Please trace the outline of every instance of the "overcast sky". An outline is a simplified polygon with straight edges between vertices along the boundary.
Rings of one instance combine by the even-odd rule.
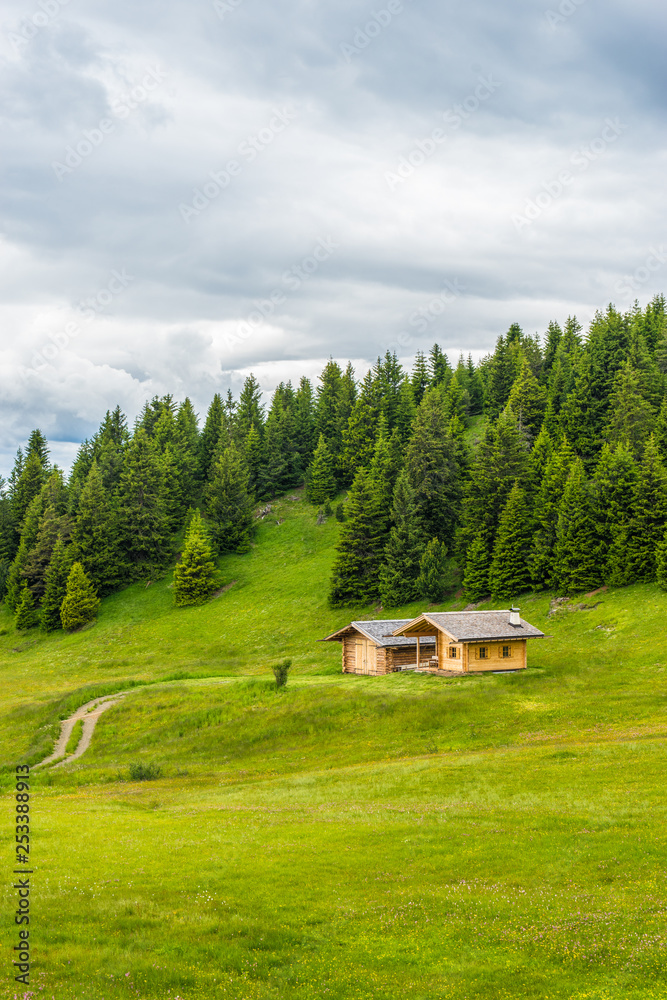
[[[360,376],[377,354],[393,349],[407,362],[437,341],[455,358],[459,351],[485,353],[513,321],[532,334],[575,312],[584,324],[611,300],[623,308],[667,288],[665,209],[665,38],[667,8],[656,0],[564,0],[552,6],[533,0],[399,0],[316,2],[312,0],[143,0],[4,0],[1,45],[1,368],[0,471],[6,474],[16,448],[36,425],[50,437],[53,455],[63,466],[116,402],[133,418],[145,400],[156,394],[190,395],[202,415],[214,391],[238,387],[251,369],[269,393],[281,379],[315,376],[328,356],[354,361]]]

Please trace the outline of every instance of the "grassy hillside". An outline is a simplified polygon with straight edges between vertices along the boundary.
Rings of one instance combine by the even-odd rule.
[[[131,588],[104,601],[98,623],[75,636],[16,635],[5,612],[0,639],[0,756],[6,766],[43,757],[52,745],[59,719],[98,694],[127,689],[127,697],[100,718],[91,747],[79,761],[58,770],[33,771],[35,993],[57,998],[346,998],[612,998],[667,997],[665,896],[667,864],[664,784],[667,724],[667,595],[650,585],[579,598],[550,616],[550,595],[524,597],[521,613],[549,635],[529,648],[529,670],[522,674],[446,679],[409,675],[369,678],[340,675],[340,647],[316,640],[356,616],[381,614],[377,609],[330,610],[325,601],[337,523],[316,526],[314,510],[302,501],[285,498],[261,524],[252,553],[222,560],[224,582],[234,585],[201,609],[173,609],[169,579]],[[274,689],[269,664],[287,654],[294,658],[294,673],[284,691]],[[5,941],[11,941],[14,892],[7,878],[2,889]],[[129,767],[138,763],[158,765],[163,775],[157,781],[129,781]],[[2,772],[8,872],[11,847],[9,773]],[[0,997],[15,997],[8,959]],[[416,606],[381,613],[412,615]]]

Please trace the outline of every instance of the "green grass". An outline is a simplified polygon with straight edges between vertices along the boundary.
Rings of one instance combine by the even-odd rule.
[[[102,693],[126,690],[123,700],[100,717],[90,749],[72,765],[33,773],[33,990],[54,998],[227,998],[257,1000],[440,998],[537,998],[589,1000],[667,998],[666,838],[667,704],[665,627],[667,596],[651,585],[606,592],[582,602],[599,606],[550,615],[548,595],[523,597],[521,613],[549,636],[530,645],[526,673],[445,679],[409,674],[372,678],[340,675],[340,647],[315,641],[355,617],[381,614],[377,609],[330,611],[324,591],[338,526],[333,519],[317,528],[313,507],[285,498],[261,525],[252,553],[221,562],[229,590],[201,609],[173,609],[168,578],[105,599],[97,625],[74,636],[0,636],[1,691],[0,752],[6,766],[50,751],[60,718]],[[12,941],[14,892],[7,878],[2,889],[5,941]],[[270,666],[287,655],[295,662],[286,688],[277,690]],[[3,772],[5,842],[11,850],[10,776]],[[130,766],[162,769],[158,781],[129,781]],[[16,992],[7,972],[0,996],[9,1000]],[[417,606],[382,613],[411,615]]]
[[[75,722],[70,736],[65,749],[65,756],[68,756],[76,751],[83,732],[83,720],[81,718]]]

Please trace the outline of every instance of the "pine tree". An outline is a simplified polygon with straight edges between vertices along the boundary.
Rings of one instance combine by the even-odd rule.
[[[424,549],[424,539],[415,498],[415,492],[405,471],[399,476],[394,493],[391,514],[392,525],[387,544],[384,550],[384,559],[380,572],[379,594],[383,605],[391,607],[399,606],[416,600],[419,595],[417,584],[420,571],[420,562]]]
[[[386,520],[381,501],[368,470],[362,468],[358,472],[350,489],[346,505],[347,520],[342,527],[331,578],[330,601],[335,608],[351,604],[363,604],[377,598],[379,591],[379,580],[383,545],[386,540]]]
[[[252,424],[244,440],[244,457],[249,476],[249,490],[256,496],[260,491],[263,478],[263,471],[265,464],[265,450],[263,437],[256,425]]]
[[[253,520],[254,498],[250,490],[248,469],[245,461],[234,444],[230,443],[214,460],[209,480],[204,491],[204,508],[211,525],[211,533],[217,552],[221,554],[228,552],[247,552],[250,547],[250,539]]]
[[[100,602],[94,587],[79,562],[74,562],[68,575],[66,593],[61,606],[61,620],[63,629],[70,631],[77,629],[94,620],[97,614]]]
[[[470,416],[482,415],[484,407],[484,384],[481,373],[474,363],[471,355],[469,353],[466,365],[468,376],[468,390],[470,398]]]
[[[210,545],[199,512],[191,521],[186,537],[182,556],[174,571],[174,601],[177,606],[197,605],[205,602],[215,588],[216,573]]]
[[[471,602],[478,602],[489,595],[489,582],[490,556],[484,533],[480,532],[474,539],[468,549],[463,583],[464,591]]]
[[[518,354],[508,332],[507,338],[502,336],[498,338],[495,351],[489,363],[485,397],[485,412],[494,420],[506,406],[513,385],[518,373],[522,358],[520,348]]]
[[[441,600],[451,581],[448,576],[447,547],[435,537],[427,545],[420,561],[419,574],[417,581],[417,591],[424,600],[435,603]]]
[[[30,590],[26,584],[24,584],[16,610],[15,619],[15,626],[18,631],[26,631],[35,627],[39,624],[39,615],[34,603],[34,599]]]
[[[154,443],[143,428],[139,427],[135,432],[128,448],[125,465],[121,477],[118,505],[118,522],[119,561],[126,566],[132,579],[140,579],[150,576],[163,567],[169,553],[168,533],[169,528],[166,510],[166,494],[163,463]]]
[[[295,437],[299,459],[299,482],[301,482],[310,463],[317,443],[318,437],[316,430],[315,410],[313,390],[309,379],[302,377],[295,395],[294,415],[295,419]]]
[[[306,496],[310,502],[317,505],[331,499],[336,494],[336,483],[334,473],[334,460],[327,442],[321,433],[311,466],[308,471],[306,486]]]
[[[604,571],[604,560],[600,551],[595,512],[594,497],[590,482],[586,478],[582,459],[577,458],[571,468],[558,512],[553,574],[556,587],[565,594],[592,589],[603,583]]]
[[[45,589],[40,611],[39,622],[43,631],[49,632],[61,629],[62,625],[60,610],[67,591],[67,582],[74,560],[74,554],[71,546],[66,546],[61,537],[59,537],[53,550],[51,560],[45,574]]]
[[[504,509],[500,517],[489,574],[489,587],[494,598],[502,599],[511,598],[530,588],[531,578],[529,566],[532,532],[532,522],[524,490],[516,484],[511,491]]]

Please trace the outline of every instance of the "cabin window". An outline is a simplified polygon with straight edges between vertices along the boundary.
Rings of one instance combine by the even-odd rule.
[[[504,645],[502,648],[502,654],[503,658],[509,658],[511,655],[511,647],[508,645]]]
[[[458,651],[457,647],[449,647],[448,652],[449,657],[452,658],[457,658],[458,656]]]
[[[488,657],[488,647],[482,646],[478,648],[480,649],[478,654],[480,659],[484,659]]]

